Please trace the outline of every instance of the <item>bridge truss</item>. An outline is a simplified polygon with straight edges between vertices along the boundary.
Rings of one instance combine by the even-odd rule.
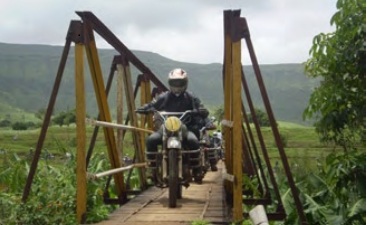
[[[120,103],[117,107],[117,124],[131,125],[131,127],[152,129],[152,119],[141,115],[139,119],[134,111],[136,99],[140,90],[140,104],[149,103],[154,95],[167,90],[165,86],[150,69],[146,66],[91,12],[84,11],[76,13],[82,20],[71,20],[67,34],[66,40],[48,105],[23,194],[22,201],[26,202],[29,195],[45,138],[55,104],[65,67],[71,44],[74,43],[75,55],[75,89],[76,111],[77,169],[76,215],[78,223],[84,223],[86,218],[86,207],[88,174],[87,170],[89,161],[92,155],[99,129],[96,125],[88,147],[86,135],[86,105],[84,67],[84,51],[86,55],[96,97],[99,113],[96,120],[112,124],[112,118],[107,99],[111,88],[113,77],[117,76],[117,98]],[[263,138],[241,62],[241,39],[245,40],[265,107],[280,156],[295,203],[301,224],[307,224],[303,210],[279,134],[252,44],[249,29],[245,18],[240,17],[240,10],[225,10],[224,15],[224,52],[223,75],[224,110],[224,119],[222,123],[225,145],[225,169],[223,186],[226,199],[232,210],[232,221],[240,221],[249,216],[243,206],[264,205],[277,204],[275,212],[267,212],[269,220],[283,220],[286,216],[274,174]],[[129,195],[137,195],[148,188],[144,158],[144,140],[146,133],[137,129],[133,129],[133,140],[135,152],[133,166],[125,167],[121,161],[123,150],[122,142],[125,136],[126,129],[118,129],[115,135],[114,126],[103,126],[103,131],[110,163],[112,169],[103,174],[110,176],[105,186],[108,188],[113,177],[117,192],[117,199],[112,199],[107,196],[104,200],[106,204],[118,204],[123,205],[129,201]],[[103,78],[95,40],[94,31],[98,34],[114,48],[120,54],[114,56],[106,84]],[[137,168],[140,184],[140,191],[131,190],[125,181],[130,179],[132,168]],[[247,189],[243,184],[243,176],[258,180],[257,191]],[[136,67],[140,72],[133,87],[130,64]],[[252,116],[258,140],[257,143],[249,122],[248,115]],[[126,118],[122,118],[124,97],[128,114]],[[241,99],[245,96],[247,104]],[[256,144],[260,143],[260,149]],[[249,115],[246,110],[250,111]]]

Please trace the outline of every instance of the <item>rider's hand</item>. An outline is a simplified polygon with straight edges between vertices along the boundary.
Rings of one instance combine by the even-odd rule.
[[[199,114],[201,112],[197,109],[194,109],[190,111],[192,112],[190,113],[195,114]]]
[[[139,107],[141,108],[138,108],[134,111],[137,113],[146,114],[147,112],[147,110],[143,107]]]
[[[136,109],[135,112],[138,113],[143,114],[147,114],[154,111],[154,108],[150,107],[140,107]]]

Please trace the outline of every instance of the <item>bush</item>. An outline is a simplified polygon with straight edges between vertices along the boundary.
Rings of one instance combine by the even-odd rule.
[[[28,128],[28,124],[24,122],[16,122],[12,124],[12,129],[15,130],[27,130]]]
[[[19,224],[55,224],[72,225],[77,224],[76,217],[76,176],[75,171],[76,163],[74,160],[70,160],[60,167],[49,166],[46,161],[40,161],[38,171],[32,183],[32,191],[29,196],[26,203],[21,202],[21,198],[29,167],[26,160],[23,160],[16,156],[4,154],[0,156],[9,158],[3,166],[7,169],[0,170],[0,182],[4,188],[0,189],[0,224],[18,225]],[[105,205],[103,201],[103,190],[104,180],[88,182],[87,201],[87,223],[94,223],[106,219],[111,211],[118,207],[113,205]],[[96,167],[101,166],[101,160],[104,166],[107,166],[107,161],[102,159],[98,154],[91,158],[90,169],[93,173],[95,169],[104,170]]]
[[[280,133],[281,142],[283,146],[283,147],[287,147],[288,141],[288,136],[287,136],[284,134]]]
[[[11,125],[11,124],[10,120],[4,119],[5,120],[1,120],[0,123],[0,127],[10,127]]]

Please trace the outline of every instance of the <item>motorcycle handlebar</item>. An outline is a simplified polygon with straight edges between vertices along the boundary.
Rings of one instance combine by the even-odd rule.
[[[172,112],[160,111],[153,109],[136,109],[135,112],[137,113],[146,114],[158,112],[161,116],[181,116],[181,118],[188,114],[192,114],[199,113],[195,110],[187,110],[183,112]]]

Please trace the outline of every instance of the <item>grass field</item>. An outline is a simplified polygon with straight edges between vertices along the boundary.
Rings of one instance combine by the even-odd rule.
[[[0,129],[0,150],[7,151],[7,152],[16,153],[20,155],[25,155],[29,154],[30,150],[36,148],[37,144],[40,134],[41,128],[32,130],[16,131],[9,129]],[[52,126],[48,128],[42,150],[51,153],[55,156],[63,157],[67,152],[71,152],[75,151],[76,147],[76,136],[75,125],[68,126],[70,127],[65,126],[61,127],[57,126]],[[100,128],[98,133],[97,138],[95,145],[94,151],[101,152],[106,151],[106,147],[103,130],[104,129]],[[125,154],[133,155],[132,151],[132,140],[131,135],[128,131],[124,145],[126,150]],[[87,144],[88,146],[93,133],[94,127],[90,126],[87,126]]]
[[[333,146],[320,143],[318,135],[315,132],[313,127],[308,127],[296,124],[284,122],[279,122],[278,127],[279,131],[286,141],[285,151],[290,163],[305,164],[306,166],[309,162],[322,161],[325,156],[332,152],[340,152],[341,150]],[[57,157],[64,157],[67,152],[75,152],[76,146],[76,138],[75,125],[59,127],[55,125],[48,128],[42,151],[45,155],[48,152]],[[40,128],[35,130],[17,131],[6,129],[0,130],[0,150],[21,155],[28,155],[32,150],[36,148],[37,143],[40,133]],[[280,160],[279,152],[275,142],[271,128],[267,127],[262,129],[262,135],[264,139],[267,152],[273,163]],[[123,144],[123,155],[127,154],[133,157],[133,144],[131,136],[131,132],[128,131]],[[98,133],[97,140],[95,145],[94,152],[106,152],[106,148],[104,136],[102,127]],[[88,147],[94,128],[92,126],[87,126],[87,145]],[[253,131],[254,138],[261,155],[261,149],[258,144],[257,136],[255,131]]]

